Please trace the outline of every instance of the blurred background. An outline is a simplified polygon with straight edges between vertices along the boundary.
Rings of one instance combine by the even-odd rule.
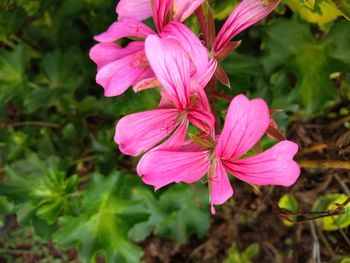
[[[173,185],[154,193],[152,188],[142,184],[135,172],[137,159],[121,155],[113,141],[115,123],[124,115],[154,108],[159,100],[157,92],[151,90],[135,94],[130,90],[120,97],[104,98],[103,89],[95,84],[96,67],[88,57],[89,49],[94,45],[93,36],[105,30],[117,17],[115,10],[116,0],[0,0],[0,262],[222,262],[226,263],[271,262],[350,262],[350,206],[345,203],[350,194],[350,21],[350,4],[348,0],[285,0],[269,18],[236,37],[243,42],[236,52],[223,62],[223,66],[229,74],[232,88],[219,87],[223,94],[230,96],[245,92],[249,97],[263,97],[272,108],[284,110],[273,115],[281,131],[301,146],[297,159],[303,169],[299,181],[292,188],[265,187],[257,188],[243,183],[231,177],[235,193],[230,201],[218,208],[215,216],[210,216],[207,186],[200,182],[191,186],[182,184]],[[209,0],[219,29],[238,1],[230,0]],[[222,122],[228,102],[224,99],[217,99],[218,110]],[[191,17],[186,22],[195,32],[199,31],[196,17]],[[260,147],[269,147],[273,142],[265,137]]]

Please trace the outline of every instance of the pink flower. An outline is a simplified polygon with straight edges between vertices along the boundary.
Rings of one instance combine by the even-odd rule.
[[[162,99],[158,109],[133,114],[123,117],[117,124],[114,138],[123,153],[135,156],[150,149],[158,144],[168,136],[171,135],[168,141],[162,145],[162,149],[175,149],[183,145],[189,122],[208,133],[212,130],[214,119],[211,114],[206,96],[203,89],[210,77],[200,79],[195,75],[191,76],[190,71],[190,59],[187,53],[181,47],[177,41],[171,38],[164,39],[154,35],[147,38],[145,44],[146,55],[151,66],[157,78],[164,89],[162,92]]]
[[[148,36],[156,34],[153,30],[139,20],[149,17],[150,13],[146,6],[146,2],[151,9],[151,1],[133,1],[128,0],[119,2],[117,9],[120,19],[112,24],[106,31],[94,37],[100,43],[94,46],[90,52],[90,58],[98,65],[98,72],[96,78],[96,82],[103,87],[105,96],[117,96],[122,94],[132,85],[135,92],[155,86],[158,83],[148,62],[144,49],[144,41]],[[188,54],[198,74],[206,71],[210,65],[208,62],[208,52],[197,37],[191,30],[181,23],[202,1],[174,1],[173,5],[178,7],[178,11],[174,14],[173,21],[169,21],[168,14],[172,5],[172,1],[163,1],[153,0],[154,20],[160,37],[165,38],[173,38],[180,42],[182,47]],[[135,39],[139,42],[132,42],[124,48],[122,48],[113,42],[126,37]]]
[[[125,18],[132,18],[141,21],[151,17],[153,12],[154,21],[157,27],[161,32],[161,27],[165,24],[166,20],[182,22],[192,14],[205,0],[154,0],[152,7],[151,0],[121,0],[117,6],[116,11],[118,14],[118,20],[121,20]],[[172,17],[169,16],[171,12]]]
[[[234,10],[228,18],[216,37],[213,46],[212,50],[215,56],[221,56],[225,57],[227,54],[231,53],[232,49],[237,47],[237,43],[230,43],[231,39],[244,30],[268,16],[277,6],[281,0],[243,0]]]
[[[293,158],[299,148],[296,144],[286,140],[278,143],[265,152],[250,157],[242,158],[258,141],[265,133],[270,122],[269,110],[265,102],[261,99],[248,100],[244,95],[239,95],[233,99],[228,110],[224,127],[221,135],[215,138],[208,137],[199,139],[194,139],[192,143],[185,144],[181,149],[173,151],[165,150],[154,150],[145,154],[140,161],[137,168],[137,172],[144,182],[154,186],[156,190],[168,184],[181,182],[192,183],[201,179],[207,173],[213,214],[215,213],[214,205],[221,205],[234,194],[227,173],[227,171],[237,178],[250,184],[265,185],[275,185],[290,186],[295,182],[301,170]]]

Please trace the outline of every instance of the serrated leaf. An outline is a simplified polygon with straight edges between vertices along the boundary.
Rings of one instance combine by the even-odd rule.
[[[95,174],[89,187],[83,197],[80,215],[75,217],[69,216],[65,216],[60,219],[61,229],[54,234],[54,240],[59,246],[66,247],[77,246],[79,254],[83,262],[94,262],[97,254],[103,254],[106,258],[106,262],[138,262],[142,254],[142,249],[127,240],[127,234],[129,230],[135,223],[146,219],[148,215],[147,211],[144,207],[143,202],[137,201],[126,200],[122,198],[123,179],[123,175],[119,173],[114,173],[105,178],[100,174]]]
[[[337,5],[332,1],[317,1],[315,6],[315,1],[307,1],[303,4],[298,0],[286,0],[286,4],[295,12],[299,14],[302,19],[310,23],[316,23],[322,26],[331,22],[335,20],[335,19],[343,14],[337,7]]]
[[[12,34],[19,30],[22,25],[27,18],[27,15],[25,11],[21,8],[12,8],[8,10],[6,10],[0,6],[0,41],[5,39]]]
[[[163,193],[160,196],[158,201],[149,191],[141,189],[134,189],[133,195],[140,200],[145,200],[151,212],[151,215],[148,221],[136,225],[130,232],[130,236],[133,240],[140,241],[144,239],[152,232],[157,235],[169,237],[180,243],[185,243],[192,234],[195,234],[200,237],[206,233],[210,224],[209,206],[208,199],[206,195],[206,191],[201,191],[201,185],[196,185],[197,191],[195,192],[187,185],[173,185]]]
[[[268,74],[281,68],[285,71],[295,74],[297,78],[295,88],[292,95],[295,101],[302,104],[305,109],[305,117],[309,117],[324,110],[328,102],[335,100],[337,97],[336,87],[330,78],[331,73],[336,72],[345,72],[349,71],[349,67],[344,67],[344,61],[348,61],[347,54],[350,47],[350,42],[347,40],[350,33],[350,28],[341,23],[336,25],[324,39],[318,39],[311,34],[310,26],[295,19],[290,20],[284,19],[276,19],[274,24],[264,30],[264,41],[269,53],[262,61],[265,68]],[[333,52],[334,48],[339,52],[334,55]]]
[[[28,154],[27,159],[16,161],[10,166],[5,167],[6,176],[4,183],[0,185],[0,192],[4,195],[9,197],[16,202],[19,221],[26,224],[34,215],[45,221],[49,224],[55,223],[58,217],[63,211],[69,213],[77,203],[71,196],[77,191],[78,179],[77,175],[66,178],[65,173],[59,170],[59,166],[60,160],[53,156],[47,157],[47,160],[43,161],[35,154]]]
[[[16,96],[22,96],[25,92],[27,88],[26,85],[26,76],[25,72],[27,60],[25,49],[23,46],[19,45],[13,51],[9,51],[4,49],[0,49],[0,88],[1,86],[0,95],[0,104],[4,103]]]
[[[78,53],[80,52],[76,50],[71,50],[64,53],[57,50],[46,54],[41,63],[41,69],[45,76],[43,83],[47,84],[50,89],[55,89],[59,88],[63,90],[67,90],[72,93],[75,89],[77,89],[82,80],[80,68],[81,64],[78,59],[79,59]]]

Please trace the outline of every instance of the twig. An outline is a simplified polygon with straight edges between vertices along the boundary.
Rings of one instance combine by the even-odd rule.
[[[346,184],[342,181],[338,174],[333,174],[334,177],[341,187],[348,197],[349,195],[350,197],[350,191]]]
[[[0,253],[9,254],[42,254],[42,253],[37,251],[33,251],[22,249],[14,249],[0,248]]]
[[[316,229],[318,234],[321,240],[327,249],[331,256],[333,258],[335,255],[333,250],[323,233],[322,230],[321,230],[317,228]]]
[[[327,160],[299,160],[298,163],[301,167],[306,169],[311,168],[317,168],[336,169],[341,169],[350,170],[350,163],[349,161],[345,161]]]
[[[40,121],[25,121],[21,122],[15,122],[3,124],[6,126],[18,127],[23,126],[33,126],[48,127],[58,129],[60,128],[60,125],[53,123],[46,122]]]
[[[334,129],[346,122],[350,121],[350,115],[348,116],[347,116],[333,123],[329,126],[330,129]]]
[[[316,229],[316,227],[313,221],[309,221],[311,233],[313,239],[313,243],[312,258],[314,263],[321,263],[320,250],[320,246],[318,238],[316,232],[315,227]]]

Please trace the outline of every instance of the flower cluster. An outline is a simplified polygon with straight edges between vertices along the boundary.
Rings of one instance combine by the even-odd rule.
[[[229,85],[227,75],[219,63],[239,45],[241,41],[230,41],[239,33],[268,15],[278,4],[280,0],[243,0],[234,10],[216,36],[209,5],[203,0],[121,0],[117,6],[118,19],[104,32],[94,37],[98,43],[90,50],[90,57],[97,64],[98,70],[96,80],[104,89],[105,96],[118,96],[132,86],[135,92],[159,86],[161,99],[157,109],[131,114],[120,119],[116,126],[114,139],[123,153],[132,156],[143,155],[137,167],[138,174],[146,184],[153,185],[156,190],[168,184],[181,182],[192,183],[207,175],[212,212],[215,213],[214,205],[220,205],[232,196],[233,192],[227,172],[239,179],[251,184],[288,186],[294,183],[300,174],[300,169],[293,158],[298,148],[295,143],[285,140],[279,142],[267,151],[248,157],[243,157],[261,138],[273,124],[268,107],[262,99],[249,100],[245,95],[239,95],[232,99],[222,131],[220,131],[215,111],[215,99],[212,95],[216,80]],[[182,22],[195,12],[202,31],[202,40],[198,37]],[[123,48],[114,42],[123,38],[128,38],[133,40]],[[189,124],[195,126],[199,132],[195,135],[188,133]],[[152,17],[155,30],[146,25],[143,21]]]

